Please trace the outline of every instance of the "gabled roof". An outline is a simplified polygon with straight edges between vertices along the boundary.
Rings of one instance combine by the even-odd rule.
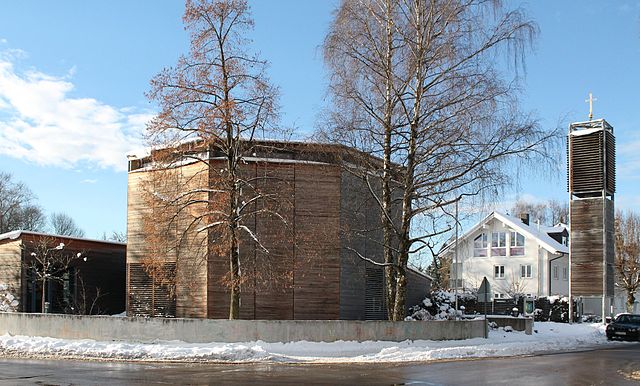
[[[548,235],[544,230],[544,228],[554,228],[554,231],[550,233],[555,233],[562,230],[555,230],[556,227],[541,227],[539,231],[536,226],[524,224],[519,218],[497,212],[492,212],[460,237],[459,240],[464,240],[473,234],[485,224],[494,219],[500,221],[511,228],[525,236],[536,239],[542,248],[552,253],[561,253],[568,254],[569,252],[568,247],[558,242]],[[444,246],[440,253],[445,253],[449,248],[455,244],[454,240]]]
[[[24,235],[30,235],[47,237],[51,237],[75,240],[92,242],[110,244],[126,246],[128,244],[124,243],[106,240],[101,240],[75,237],[71,236],[43,233],[31,231],[19,230],[9,232],[0,234],[0,242],[7,240],[16,240],[20,238]]]

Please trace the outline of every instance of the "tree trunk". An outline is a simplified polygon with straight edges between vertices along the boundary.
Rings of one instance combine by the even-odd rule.
[[[406,304],[406,291],[407,287],[406,272],[406,265],[399,264],[397,268],[396,287],[395,299],[393,315],[392,321],[400,321],[404,320],[406,312],[405,310]]]
[[[626,301],[627,312],[631,313],[633,312],[633,308],[635,301],[635,291],[631,289],[627,289],[627,303]]]
[[[41,309],[41,313],[45,313],[46,294],[46,289],[47,281],[45,276],[42,281],[42,290]]]
[[[239,318],[240,298],[240,288],[239,283],[240,269],[239,258],[239,247],[235,229],[232,232],[231,240],[230,263],[231,280],[230,297],[229,319],[234,320]]]
[[[386,40],[385,75],[386,79],[385,92],[384,136],[383,147],[382,207],[381,220],[383,226],[383,254],[385,266],[385,302],[387,310],[387,318],[391,319],[394,308],[396,289],[396,272],[394,266],[394,257],[392,247],[393,239],[393,224],[390,223],[389,217],[393,218],[392,200],[391,193],[391,175],[392,169],[391,154],[392,120],[394,105],[393,99],[395,98],[393,90],[392,64],[393,50],[393,27],[392,4],[390,0],[386,0]]]
[[[240,297],[240,276],[239,243],[238,232],[239,226],[238,222],[239,192],[238,185],[234,174],[235,168],[230,168],[231,177],[230,208],[229,218],[230,228],[229,252],[230,264],[230,277],[231,281],[230,294],[229,320],[239,319]],[[230,161],[229,165],[231,166],[233,161],[230,156]]]

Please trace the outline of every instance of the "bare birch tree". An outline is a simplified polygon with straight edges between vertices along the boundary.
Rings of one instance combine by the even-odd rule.
[[[433,245],[432,239],[448,231],[444,219],[451,215],[453,203],[466,196],[479,196],[497,191],[512,181],[515,168],[533,159],[546,158],[550,150],[547,146],[556,134],[541,129],[535,120],[519,111],[517,96],[517,74],[510,78],[504,58],[513,58],[515,68],[520,67],[525,51],[538,30],[521,10],[507,11],[498,1],[464,0],[343,0],[340,5],[325,44],[325,57],[332,74],[330,90],[334,105],[329,116],[329,137],[333,140],[356,146],[383,159],[382,165],[365,172],[382,180],[382,189],[369,189],[381,209],[386,261],[379,263],[387,268],[387,305],[390,320],[402,320],[405,314],[407,265],[410,256]],[[391,193],[385,193],[385,179]]]
[[[638,290],[640,289],[640,216],[633,212],[624,213],[618,210],[615,220],[615,248],[616,254],[615,258],[616,276],[616,284],[626,292],[627,299],[626,304],[628,312],[632,312]]]
[[[240,287],[247,273],[240,268],[240,247],[243,237],[247,237],[265,253],[269,252],[261,243],[250,223],[254,216],[271,216],[285,224],[287,220],[278,214],[281,201],[277,201],[277,192],[261,189],[258,180],[269,176],[248,176],[245,172],[246,159],[258,152],[255,141],[256,136],[272,131],[277,117],[277,89],[270,84],[266,76],[266,62],[248,52],[250,41],[246,35],[254,26],[245,0],[187,0],[183,19],[190,38],[190,51],[180,58],[175,66],[164,70],[153,79],[148,97],[159,104],[160,112],[147,128],[153,147],[166,149],[155,152],[153,157],[159,174],[155,184],[166,184],[163,190],[150,189],[151,196],[156,202],[155,213],[167,221],[149,219],[150,226],[156,230],[156,248],[168,240],[174,242],[173,246],[160,247],[166,252],[185,242],[194,242],[193,234],[200,234],[200,260],[206,261],[208,253],[218,253],[228,257],[229,270],[225,280],[230,290],[229,319],[239,318]],[[203,165],[202,172],[189,176],[172,176],[172,167],[187,161]],[[196,140],[199,152],[184,144]]]

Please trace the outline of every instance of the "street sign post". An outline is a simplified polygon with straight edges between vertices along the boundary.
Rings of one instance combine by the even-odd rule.
[[[485,338],[488,338],[488,332],[487,309],[487,303],[492,300],[490,285],[485,275],[483,279],[477,294],[478,302],[484,302],[485,330]]]

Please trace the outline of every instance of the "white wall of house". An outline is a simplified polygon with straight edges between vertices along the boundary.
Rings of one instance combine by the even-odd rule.
[[[551,255],[549,259],[551,282],[551,291],[548,295],[556,295],[567,296],[569,292],[569,264],[568,255],[564,255],[559,258],[553,259],[559,255],[548,254]]]
[[[460,242],[459,261],[462,265],[460,275],[463,279],[463,286],[469,288],[478,288],[482,280],[486,276],[491,285],[494,298],[507,298],[509,292],[517,292],[537,296],[568,295],[568,257],[560,254],[554,254],[541,247],[537,239],[519,232],[496,218],[492,218],[481,227]],[[474,242],[483,232],[486,236],[487,248],[474,248]],[[454,257],[454,249],[450,248],[446,253]],[[549,259],[561,257],[551,262],[551,272],[549,268]],[[494,236],[497,236],[496,246],[492,245]],[[549,278],[551,274],[551,293],[549,293]],[[553,276],[555,266],[559,277]],[[515,235],[516,240],[512,244],[511,240]],[[566,280],[562,274],[566,272]],[[524,238],[524,246],[521,245]]]

